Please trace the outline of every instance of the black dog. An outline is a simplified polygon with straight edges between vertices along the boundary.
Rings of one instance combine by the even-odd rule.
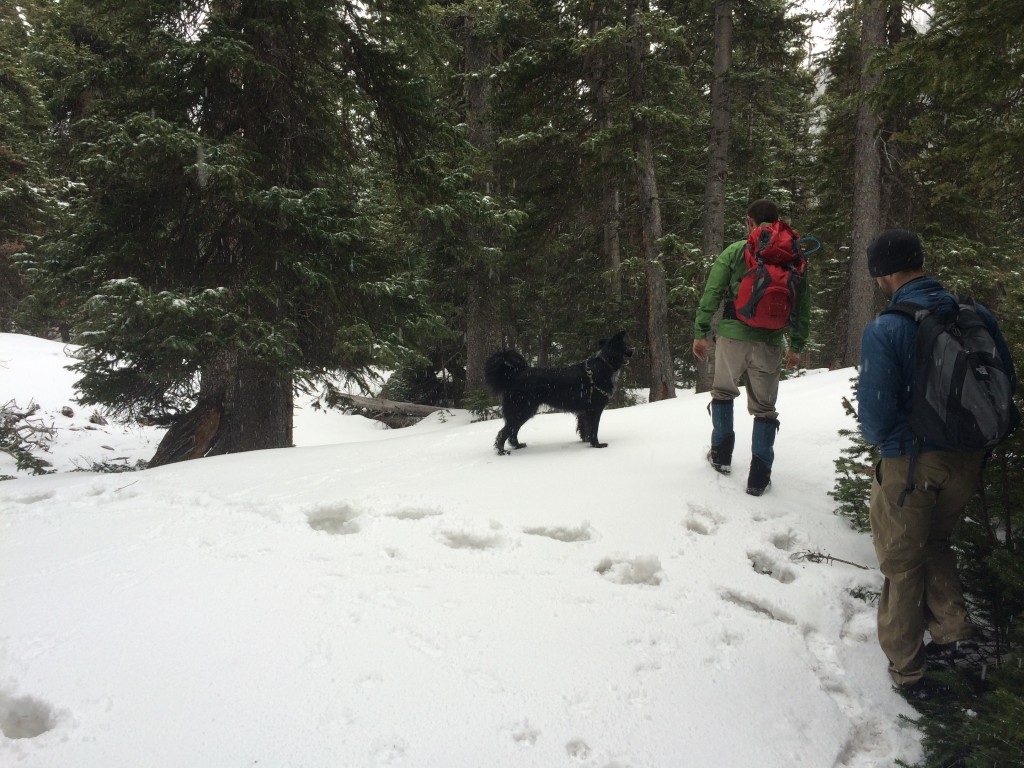
[[[625,342],[625,332],[621,331],[610,339],[601,339],[597,353],[585,362],[562,368],[530,368],[522,355],[512,350],[496,352],[485,362],[485,381],[496,394],[502,395],[502,409],[505,425],[497,435],[495,446],[499,455],[508,453],[505,447],[506,440],[516,449],[527,447],[517,439],[519,430],[534,415],[542,404],[577,415],[577,432],[582,440],[597,448],[604,448],[607,444],[598,442],[598,427],[603,410],[611,398],[619,371],[629,360],[633,351]]]

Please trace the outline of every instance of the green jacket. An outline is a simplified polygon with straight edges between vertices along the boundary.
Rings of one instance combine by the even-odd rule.
[[[713,317],[723,301],[736,298],[740,280],[747,271],[743,250],[746,240],[741,240],[730,245],[718,256],[711,269],[705,289],[697,310],[694,329],[696,339],[703,339],[709,334]],[[738,319],[720,319],[716,335],[734,340],[764,342],[778,347],[784,344],[784,335],[789,334],[789,350],[798,354],[802,352],[808,338],[810,315],[810,296],[806,272],[798,290],[798,305],[796,309],[796,327],[791,326],[775,331],[750,327]]]

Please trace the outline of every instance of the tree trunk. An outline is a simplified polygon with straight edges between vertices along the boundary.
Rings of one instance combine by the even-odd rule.
[[[866,0],[861,4],[862,13],[860,106],[857,115],[854,154],[854,187],[852,237],[848,279],[849,292],[845,315],[842,354],[839,363],[842,368],[859,364],[862,330],[874,318],[876,310],[876,295],[874,283],[867,270],[867,247],[881,228],[881,156],[879,144],[879,120],[865,98],[877,89],[882,76],[871,68],[871,63],[880,49],[885,45],[886,13],[886,0]]]
[[[193,409],[182,417],[175,419],[159,444],[157,450],[148,463],[149,468],[206,456],[217,440],[223,413],[222,399],[218,394],[205,398],[201,398]]]
[[[611,297],[617,301],[621,299],[622,289],[620,227],[620,192],[617,178],[611,164],[613,153],[606,145],[600,152],[601,202],[600,207],[604,261],[610,275],[609,286]],[[594,100],[595,120],[601,131],[608,132],[613,124],[610,116],[611,94],[609,79],[609,59],[604,52],[588,54],[584,62],[584,73]],[[595,14],[589,21],[590,36],[595,39],[605,25],[597,5],[591,7]]]
[[[725,191],[728,169],[730,117],[730,97],[727,76],[731,66],[733,29],[731,0],[718,0],[714,6],[715,20],[714,30],[715,46],[711,92],[711,127],[708,160],[708,171],[704,199],[702,251],[705,258],[718,256],[724,246]]]
[[[225,351],[204,371],[197,405],[187,414],[175,421],[162,440],[149,463],[150,467],[210,456],[292,446],[294,405],[291,377],[279,373],[264,364],[240,362],[238,351]]]
[[[466,391],[469,396],[486,391],[484,379],[484,363],[487,357],[500,347],[501,339],[498,308],[498,284],[497,275],[487,254],[490,248],[497,246],[496,238],[490,232],[485,222],[481,227],[470,223],[467,234],[470,244],[479,250],[471,269],[466,316],[466,340],[467,348]],[[478,169],[480,193],[487,195],[494,194],[492,159],[494,139],[490,110],[491,82],[485,71],[492,61],[494,47],[477,29],[475,16],[471,14],[464,17],[465,100],[469,142],[477,151],[481,164]]]
[[[605,261],[610,273],[609,285],[611,297],[617,302],[621,300],[622,292],[621,253],[619,232],[620,208],[620,197],[618,187],[610,170],[606,169],[602,172],[603,196],[602,208],[604,217],[603,228],[603,241]],[[607,149],[602,154],[607,156]]]
[[[732,61],[733,25],[731,0],[719,0],[715,3],[713,79],[711,89],[711,130],[709,150],[708,175],[705,190],[702,253],[706,262],[715,258],[724,249],[725,205],[725,192],[728,168],[730,117],[730,97],[727,77]],[[709,351],[705,362],[696,361],[696,393],[710,391],[714,377],[714,350],[712,346]],[[720,308],[712,323],[712,336],[722,313]]]
[[[502,339],[497,319],[496,298],[495,299],[496,281],[489,273],[489,266],[482,260],[474,265],[469,287],[466,316],[466,340],[467,348],[466,391],[467,395],[487,391],[484,379],[484,364],[488,356],[500,348]]]
[[[661,216],[656,179],[652,132],[648,120],[639,112],[646,103],[646,77],[644,61],[649,52],[649,43],[645,32],[641,29],[639,15],[648,10],[648,0],[630,0],[627,13],[628,25],[631,31],[629,84],[634,116],[633,127],[636,156],[636,171],[641,219],[641,250],[645,265],[647,304],[647,329],[650,359],[650,402],[675,397],[674,374],[668,329],[667,285],[660,249],[662,230]]]
[[[223,349],[201,370],[199,404],[165,437],[154,458],[162,463],[252,450],[291,447],[293,443],[293,380],[291,375],[245,355],[238,347]],[[288,186],[294,163],[289,137],[294,130],[294,118],[288,104],[271,100],[284,97],[254,74],[248,81],[244,72],[234,71],[227,75],[229,81],[237,80],[242,95],[227,97],[207,115],[203,133],[220,140],[242,134],[264,151],[267,164],[259,170],[262,184]],[[221,282],[235,295],[273,268],[280,243],[279,224],[264,222],[259,230],[221,239]],[[272,63],[275,70],[290,70],[289,51],[274,44],[273,35],[255,35],[250,42],[261,61]],[[237,18],[244,10],[239,0],[217,0],[211,7],[219,15],[245,27]],[[272,304],[253,302],[249,308],[254,317],[276,320],[280,310]],[[224,220],[237,219],[239,212],[228,207],[224,212]]]
[[[216,455],[271,448],[290,447],[293,443],[293,426],[294,402],[291,378],[276,371],[265,364],[243,359],[238,351],[229,351],[222,354],[215,363],[203,372],[200,399],[219,397],[223,410],[216,436],[206,455]]]

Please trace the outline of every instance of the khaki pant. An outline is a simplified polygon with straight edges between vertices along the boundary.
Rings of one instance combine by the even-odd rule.
[[[914,490],[907,494],[902,508],[896,504],[906,484],[910,457],[883,458],[877,468],[870,499],[870,521],[874,546],[881,571],[885,578],[878,608],[878,640],[890,663],[889,672],[896,684],[909,684],[920,680],[925,670],[924,635],[926,628],[935,642],[944,644],[969,638],[974,631],[967,620],[967,611],[956,569],[956,558],[950,546],[950,538],[963,513],[966,503],[978,487],[985,452],[959,453],[940,451],[920,454],[914,476]]]
[[[711,395],[715,399],[733,399],[739,396],[738,384],[746,376],[747,407],[751,416],[778,419],[778,414],[775,408],[778,394],[781,367],[784,351],[783,347],[762,342],[742,341],[718,336],[716,340],[715,369]]]

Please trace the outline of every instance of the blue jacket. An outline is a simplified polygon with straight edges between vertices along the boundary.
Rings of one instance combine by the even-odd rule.
[[[912,435],[908,427],[915,344],[918,326],[914,320],[898,312],[880,315],[865,328],[862,339],[860,372],[857,393],[859,422],[864,439],[880,448],[881,456],[889,458],[909,454],[912,443]],[[910,302],[931,309],[947,304],[952,307],[954,299],[934,278],[923,276],[902,285],[892,298],[890,306],[902,302]],[[979,312],[989,329],[1015,386],[1016,381],[1013,364],[1007,345],[994,318],[987,309],[979,305]],[[923,452],[938,449],[926,443],[920,448]]]

